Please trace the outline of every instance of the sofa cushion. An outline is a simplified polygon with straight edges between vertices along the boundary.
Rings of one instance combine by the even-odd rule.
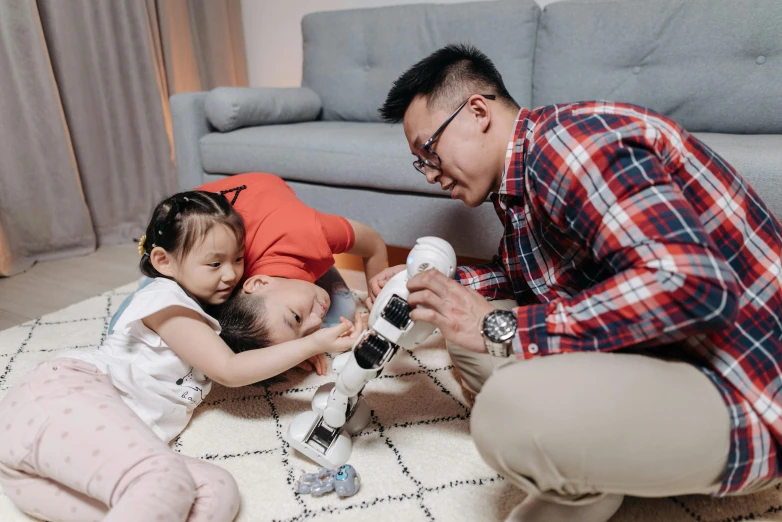
[[[534,68],[532,101],[534,106],[585,100],[603,100],[628,102],[651,108],[672,118],[691,131],[734,133],[782,133],[782,98],[779,94],[782,75],[782,2],[778,0],[620,0],[595,3],[554,2],[541,13]]]
[[[207,95],[205,103],[205,114],[212,126],[223,132],[234,130],[246,126],[301,122],[315,120],[320,113],[321,103],[317,94],[309,88],[261,88],[217,87]]]
[[[405,192],[434,194],[448,196],[438,185],[429,185],[424,177],[411,166],[414,159],[408,147],[401,126],[393,126],[381,123],[333,122],[318,121],[295,124],[244,128],[228,133],[212,133],[202,137],[199,143],[204,171],[214,174],[234,174],[253,171],[270,172],[291,180]]]
[[[372,122],[380,121],[377,110],[384,102],[393,81],[416,62],[447,44],[461,42],[474,44],[491,58],[499,70],[510,93],[521,105],[528,106],[531,100],[531,76],[539,8],[533,0],[505,0],[493,2],[477,2],[441,5],[427,4],[313,13],[305,16],[302,21],[304,48],[303,85],[317,92],[323,103],[323,119]]]
[[[244,128],[228,133],[211,133],[201,138],[200,143],[202,161],[205,171],[212,174],[235,174],[254,171],[270,172],[291,180],[330,185],[359,187],[388,191],[449,196],[436,185],[430,185],[412,166],[413,157],[408,148],[400,126],[372,123],[318,121],[295,124]],[[738,135],[703,133],[694,134],[737,169],[763,199],[774,213],[782,219],[782,135]]]
[[[740,135],[701,133],[694,134],[737,170],[778,218],[782,221],[782,135]]]

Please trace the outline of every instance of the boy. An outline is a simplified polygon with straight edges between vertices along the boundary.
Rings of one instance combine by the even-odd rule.
[[[221,193],[230,201],[245,222],[244,280],[235,293],[225,304],[210,311],[219,321],[223,330],[221,335],[229,346],[237,352],[278,344],[312,334],[323,326],[337,325],[341,317],[352,319],[355,312],[355,301],[334,267],[333,254],[348,253],[363,257],[367,282],[388,266],[385,242],[373,228],[343,217],[319,212],[301,202],[290,187],[279,176],[263,173],[248,173],[228,177],[199,186],[196,190]],[[312,362],[318,373],[325,373],[325,359],[321,357]],[[110,332],[115,319],[131,299],[129,295],[109,325]]]

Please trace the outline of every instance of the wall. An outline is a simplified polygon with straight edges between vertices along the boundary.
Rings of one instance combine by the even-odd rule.
[[[242,0],[243,24],[248,66],[249,82],[251,86],[286,87],[299,86],[301,82],[302,54],[301,18],[306,14],[317,11],[360,8],[417,3],[425,3],[420,0]],[[438,0],[432,3],[457,3],[465,0]],[[538,4],[543,6],[555,0],[537,0]]]

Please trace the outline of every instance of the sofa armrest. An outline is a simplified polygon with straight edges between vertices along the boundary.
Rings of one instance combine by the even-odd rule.
[[[192,92],[173,95],[170,99],[170,107],[172,119],[176,160],[178,174],[179,190],[190,190],[204,183],[204,173],[200,151],[199,141],[201,137],[214,131],[206,118],[204,107],[208,92]]]

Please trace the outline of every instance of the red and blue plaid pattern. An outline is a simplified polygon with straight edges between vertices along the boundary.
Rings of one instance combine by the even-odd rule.
[[[733,428],[728,468],[718,495],[731,494],[782,475],[776,449],[782,441],[782,242],[781,225],[751,187],[728,163],[673,121],[651,111],[623,103],[585,102],[520,111],[509,147],[502,187],[491,197],[505,230],[498,254],[490,264],[458,268],[457,279],[491,299],[514,298],[521,306],[516,309],[519,330],[512,346],[520,359],[566,352],[649,348],[692,362],[716,384],[728,406]]]

